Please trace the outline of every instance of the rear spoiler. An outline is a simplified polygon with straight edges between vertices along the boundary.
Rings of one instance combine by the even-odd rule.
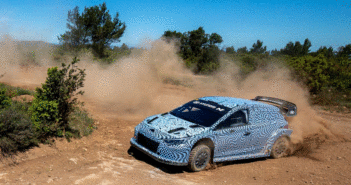
[[[285,115],[290,117],[298,115],[297,114],[297,108],[295,104],[287,101],[276,98],[260,96],[258,96],[251,100],[258,101],[259,101],[271,103],[275,105],[280,108],[281,112]]]

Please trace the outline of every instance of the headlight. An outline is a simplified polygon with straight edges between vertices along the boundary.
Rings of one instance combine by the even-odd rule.
[[[169,145],[179,145],[185,143],[186,140],[184,139],[167,139],[163,141]]]

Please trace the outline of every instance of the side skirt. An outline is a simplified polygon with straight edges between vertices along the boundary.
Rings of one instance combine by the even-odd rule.
[[[248,154],[244,155],[232,156],[221,157],[213,158],[213,162],[219,162],[230,161],[239,160],[255,158],[268,157],[270,156],[270,153],[268,152],[264,153]]]

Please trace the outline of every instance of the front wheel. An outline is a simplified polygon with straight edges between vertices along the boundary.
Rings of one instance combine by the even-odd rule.
[[[188,167],[189,167],[190,170],[196,172],[200,171],[206,168],[206,167],[210,161],[211,157],[211,150],[208,146],[204,144],[200,144],[193,149],[190,154]]]
[[[290,142],[289,138],[288,138],[284,136],[277,139],[274,144],[271,151],[271,157],[276,158],[280,158],[286,156],[290,154]]]

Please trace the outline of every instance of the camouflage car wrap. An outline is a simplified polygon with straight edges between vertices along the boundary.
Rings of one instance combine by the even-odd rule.
[[[168,113],[160,114],[148,117],[135,127],[134,136],[130,141],[132,146],[160,162],[171,165],[184,166],[188,165],[190,152],[199,143],[205,141],[210,142],[213,153],[213,162],[218,162],[270,156],[270,151],[274,143],[279,137],[291,135],[292,131],[286,127],[288,124],[278,107],[268,104],[256,101],[229,97],[217,97],[204,97],[191,101],[176,109]],[[194,109],[202,109],[208,111],[201,114],[191,114],[187,117],[181,117]]]

